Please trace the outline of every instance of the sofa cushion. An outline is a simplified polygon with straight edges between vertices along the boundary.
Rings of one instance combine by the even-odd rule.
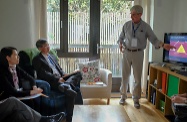
[[[29,56],[30,62],[31,64],[33,59],[38,53],[39,55],[39,50],[36,48],[32,48],[28,49],[25,49],[24,52]]]
[[[78,66],[83,78],[81,82],[86,82],[84,83],[92,82],[96,82],[101,81],[100,78],[100,71],[99,73],[100,65],[99,60],[93,60],[95,61],[91,61],[80,63],[78,63]]]

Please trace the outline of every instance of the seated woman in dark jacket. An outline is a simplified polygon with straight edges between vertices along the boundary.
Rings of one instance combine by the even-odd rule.
[[[0,100],[7,98],[11,96],[17,97],[21,97],[28,96],[40,93],[44,90],[41,89],[36,87],[36,84],[33,77],[32,77],[25,72],[19,67],[17,65],[19,62],[19,58],[18,53],[16,48],[12,47],[5,47],[1,49],[0,56],[0,91],[1,97],[0,95]],[[23,84],[26,80],[27,81],[30,83],[31,88],[26,90],[21,89]]]

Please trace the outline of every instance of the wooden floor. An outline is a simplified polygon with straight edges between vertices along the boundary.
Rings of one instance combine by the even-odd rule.
[[[74,109],[73,122],[131,122],[131,121],[125,110],[123,106],[115,105],[75,105]]]
[[[153,105],[150,104],[147,100],[148,99],[142,98],[140,100],[140,105],[141,105],[140,109],[138,109],[134,108],[133,104],[133,100],[130,98],[126,99],[127,105],[123,106],[126,111],[126,112],[129,117],[131,121],[132,122],[169,122],[165,117],[161,116],[159,112],[155,109]],[[106,100],[104,99],[85,99],[84,101],[84,105],[106,105]],[[110,103],[110,105],[119,105],[119,100],[121,99],[117,98],[111,98]],[[111,112],[116,112],[114,111],[108,111]],[[87,121],[90,122],[92,121]]]

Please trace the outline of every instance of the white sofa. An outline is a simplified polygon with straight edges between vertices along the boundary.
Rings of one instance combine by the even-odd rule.
[[[81,83],[81,86],[80,87],[83,98],[83,99],[90,98],[106,98],[107,100],[107,106],[110,102],[111,93],[112,87],[112,72],[110,70],[101,68],[100,71],[101,76],[101,80],[103,83],[103,85],[89,85],[85,83]]]

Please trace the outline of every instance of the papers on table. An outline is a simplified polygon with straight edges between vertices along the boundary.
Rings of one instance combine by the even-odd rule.
[[[103,86],[103,82],[95,82],[94,86],[95,85]]]
[[[102,82],[82,82],[80,83],[81,87],[106,87],[106,84]]]

